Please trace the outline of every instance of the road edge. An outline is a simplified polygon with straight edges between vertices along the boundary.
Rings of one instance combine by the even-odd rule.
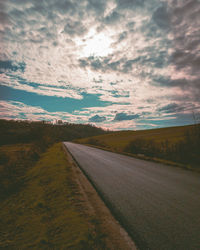
[[[67,148],[63,141],[62,145],[65,152],[69,160],[73,167],[74,175],[75,173],[77,183],[84,198],[86,202],[89,213],[93,214],[98,216],[101,222],[102,228],[104,229],[104,233],[107,235],[106,242],[108,249],[113,249],[113,250],[117,249],[128,250],[137,250],[136,246],[132,239],[127,232],[116,219],[111,212],[99,195],[96,190],[87,176],[76,161],[71,153]]]
[[[141,154],[136,154],[120,151],[114,150],[110,148],[103,147],[90,144],[78,143],[80,142],[73,141],[73,143],[79,144],[95,148],[100,149],[105,151],[114,153],[128,156],[134,158],[146,161],[153,162],[169,166],[175,167],[189,171],[191,171],[195,172],[200,173],[200,170],[194,167],[188,166],[190,165],[183,164],[176,162],[171,161],[159,158],[147,156]]]

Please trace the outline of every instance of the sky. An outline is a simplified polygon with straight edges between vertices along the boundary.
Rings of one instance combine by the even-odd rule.
[[[64,122],[90,124],[110,130],[135,130],[192,124],[200,120],[200,0],[28,0],[0,0],[0,105],[0,118],[6,119],[64,121]]]

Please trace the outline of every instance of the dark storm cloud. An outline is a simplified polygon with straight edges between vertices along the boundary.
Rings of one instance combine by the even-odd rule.
[[[117,9],[135,9],[137,7],[142,7],[144,4],[145,0],[116,0],[117,5]]]
[[[184,107],[179,105],[176,103],[171,103],[169,104],[157,109],[157,111],[167,113],[177,113],[183,111],[185,108]]]
[[[6,72],[9,71],[15,71],[13,72],[19,71],[24,72],[26,66],[24,62],[20,62],[16,63],[12,61],[8,60],[6,61],[0,61],[0,73]]]
[[[105,72],[106,71],[120,71],[120,65],[124,60],[123,58],[119,60],[115,61],[111,61],[112,57],[104,57],[106,58],[98,57],[90,56],[90,57],[82,59],[79,59],[79,66],[84,68],[86,67],[90,67],[92,70]]]
[[[52,9],[57,10],[60,14],[64,14],[69,13],[71,15],[75,14],[75,13],[77,10],[77,6],[75,1],[66,0],[62,1],[64,0],[56,0],[58,1],[53,1],[51,7]]]
[[[200,2],[196,0],[185,0],[179,4],[175,1],[173,1],[171,10],[172,12],[171,17],[172,27],[172,31],[174,35],[173,46],[174,44],[174,51],[172,55],[172,59],[171,61],[175,66],[177,70],[185,70],[189,74],[199,79],[200,77],[199,66],[200,68],[200,57],[198,45],[200,44],[200,17],[199,19],[200,11]]]
[[[0,23],[4,24],[9,23],[10,23],[9,17],[8,16],[5,12],[1,11],[0,12]],[[1,10],[1,6],[0,4],[0,8]]]
[[[66,33],[70,35],[71,36],[78,35],[80,36],[87,32],[86,26],[85,28],[80,21],[72,21],[70,18],[69,20],[68,18],[67,23],[64,28],[64,33]]]
[[[170,15],[167,9],[167,4],[165,3],[163,3],[163,5],[157,8],[155,12],[153,14],[152,18],[158,26],[162,29],[169,29],[170,25]]]
[[[79,63],[80,67],[85,68],[87,65],[88,67],[88,62],[87,61],[83,59],[79,59]]]
[[[112,69],[110,70],[115,71],[119,70],[119,67],[121,63],[122,60],[123,62],[123,59],[119,59],[121,60],[114,61],[107,64],[108,69]]]
[[[131,60],[127,60],[123,65],[123,70],[121,70],[125,73],[130,72],[128,71],[132,70],[132,65],[140,60],[140,58],[138,58]]]
[[[118,23],[121,17],[121,13],[120,15],[117,11],[113,11],[113,12],[105,17],[103,21],[105,24],[111,25],[116,24],[117,21]]]
[[[125,113],[121,112],[123,113],[117,113],[115,116],[113,121],[117,121],[130,120],[136,119],[140,117],[140,115],[138,114],[129,115]]]
[[[133,30],[135,23],[136,22],[130,21],[132,22],[128,22],[126,25],[126,27],[127,27],[129,31],[133,31],[134,29]]]
[[[93,116],[89,118],[89,122],[102,122],[106,120],[106,117],[97,115]]]
[[[159,86],[169,88],[177,87],[183,90],[189,91],[190,94],[187,96],[183,98],[192,101],[196,101],[198,102],[200,98],[200,90],[199,92],[200,87],[200,83],[199,79],[188,79],[184,78],[180,79],[173,79],[160,76],[154,77],[153,75],[152,78],[153,79],[151,84],[155,86]],[[180,97],[179,98],[178,95],[173,98],[176,98],[178,100]]]
[[[186,68],[185,69],[189,68],[191,73],[193,74],[197,74],[199,73],[200,63],[200,55],[195,53],[196,51],[195,46],[192,47],[192,44],[190,44],[190,50],[186,50],[178,49],[172,54],[172,61],[175,65],[177,69],[178,70],[182,69]],[[198,40],[199,44],[200,44],[200,39]],[[196,40],[195,43],[197,42]],[[185,39],[184,37],[183,39]],[[194,43],[193,44],[194,46]]]
[[[117,72],[126,73],[131,72],[134,64],[137,65],[148,66],[146,67],[152,66],[156,68],[162,68],[166,67],[169,63],[169,57],[166,51],[164,50],[158,51],[158,48],[152,47],[146,47],[146,50],[142,51],[141,50],[141,54],[145,54],[139,56],[132,59],[129,59],[125,57],[118,57],[118,59],[113,60],[112,54],[111,56],[103,57],[98,57],[92,56],[85,58],[79,59],[79,66],[83,68],[88,67],[92,69],[92,70],[106,72],[112,72],[110,71]],[[125,37],[123,38],[124,40],[126,36],[126,32],[120,35]],[[157,82],[162,80],[161,79],[155,79]],[[163,78],[162,82],[166,81]]]
[[[121,33],[120,32],[119,37],[117,42],[120,42],[127,38],[128,34],[128,33],[129,32],[125,31]]]
[[[16,0],[18,1],[14,0],[10,0],[10,2],[14,2],[12,3],[19,5],[23,5],[27,3],[27,0]]]
[[[89,58],[90,62],[90,65],[92,69],[97,70],[103,70],[104,66],[102,61],[98,58],[91,57]]]
[[[77,36],[81,36],[86,33],[91,25],[90,24],[84,25],[81,21],[85,19],[94,19],[98,22],[103,19],[102,16],[105,10],[108,1],[102,0],[87,0],[76,2],[78,1],[66,0],[56,0],[40,1],[36,0],[28,1],[21,0],[17,1],[12,0],[8,0],[5,6],[10,6],[10,8],[7,8],[7,13],[1,12],[0,19],[1,23],[11,20],[15,29],[11,29],[5,28],[5,34],[4,40],[16,41],[23,40],[23,42],[44,43],[46,38],[46,40],[53,39],[52,44],[56,42],[58,36],[61,28],[65,34],[67,34],[72,37]],[[106,21],[111,23],[118,19],[119,14],[115,12],[105,19]],[[42,27],[46,27],[46,30],[42,30]],[[2,11],[4,10],[2,7]]]
[[[107,2],[106,0],[88,0],[87,3],[86,10],[90,12],[91,10],[94,13],[98,16],[103,14],[106,8]]]
[[[164,78],[166,77],[159,76],[154,78],[154,82],[151,84],[160,86],[165,87],[178,87],[182,88],[189,87],[189,83],[188,82],[185,78],[181,79],[174,80],[169,78]]]

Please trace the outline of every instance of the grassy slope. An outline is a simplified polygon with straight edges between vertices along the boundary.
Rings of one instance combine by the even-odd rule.
[[[61,144],[55,144],[45,153],[42,156],[35,166],[28,168],[27,172],[23,175],[24,184],[18,192],[9,196],[1,202],[0,213],[0,249],[26,249],[30,248],[35,249],[90,249],[95,245],[97,250],[103,243],[95,233],[95,225],[91,226],[90,218],[86,216],[87,214],[80,200],[80,194],[76,183],[74,179],[73,172],[70,165],[67,160]],[[17,147],[21,150],[19,146],[14,145],[8,147],[12,154],[12,159],[14,160]],[[98,247],[96,245],[98,241]]]
[[[164,128],[154,129],[149,130],[131,131],[122,131],[116,132],[109,134],[97,136],[93,136],[93,137],[76,140],[75,142],[86,144],[102,148],[109,150],[113,152],[124,153],[135,156],[140,158],[154,160],[162,162],[168,164],[172,164],[180,166],[185,166],[178,162],[173,162],[173,160],[165,159],[164,158],[160,159],[155,155],[154,157],[141,154],[127,153],[127,147],[130,143],[139,139],[143,140],[143,142],[149,142],[149,144],[159,149],[163,149],[167,142],[169,148],[172,148],[179,143],[183,142],[186,139],[188,131],[191,134],[194,129],[194,125],[190,125],[188,126],[184,126]],[[191,145],[186,145],[189,150]],[[188,168],[192,167],[186,164]],[[195,167],[196,169],[196,164]]]
[[[163,140],[168,140],[170,144],[172,144],[183,139],[187,130],[193,127],[192,125],[190,126],[183,126],[175,127],[163,128],[147,130],[133,131],[122,131],[116,132],[109,134],[97,136],[94,136],[90,138],[87,138],[76,140],[77,142],[85,144],[89,143],[91,139],[92,138],[98,141],[97,144],[99,141],[99,146],[103,146],[119,151],[123,152],[125,147],[133,140],[137,138],[141,138],[147,140],[154,140],[154,142],[160,144]]]
[[[27,120],[25,121],[4,120],[0,119],[0,145],[6,145],[20,143],[36,143],[36,146],[44,149],[51,144],[62,141],[70,141],[74,139],[83,138],[96,135],[104,134],[107,132],[103,130],[94,126],[81,124],[64,124],[60,125],[54,124],[48,124],[44,122],[33,122]]]

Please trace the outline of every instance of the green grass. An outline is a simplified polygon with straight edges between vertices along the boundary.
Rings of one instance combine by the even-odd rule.
[[[23,184],[17,192],[10,195],[2,200],[0,210],[0,249],[89,249],[103,249],[104,242],[103,235],[100,231],[98,221],[87,214],[85,207],[81,201],[81,197],[72,168],[68,161],[60,143],[51,147],[34,166],[27,166],[27,171],[23,171]],[[15,157],[19,149],[21,150],[23,146],[16,145],[4,147],[2,150],[12,151],[12,157],[8,160],[15,161]]]

